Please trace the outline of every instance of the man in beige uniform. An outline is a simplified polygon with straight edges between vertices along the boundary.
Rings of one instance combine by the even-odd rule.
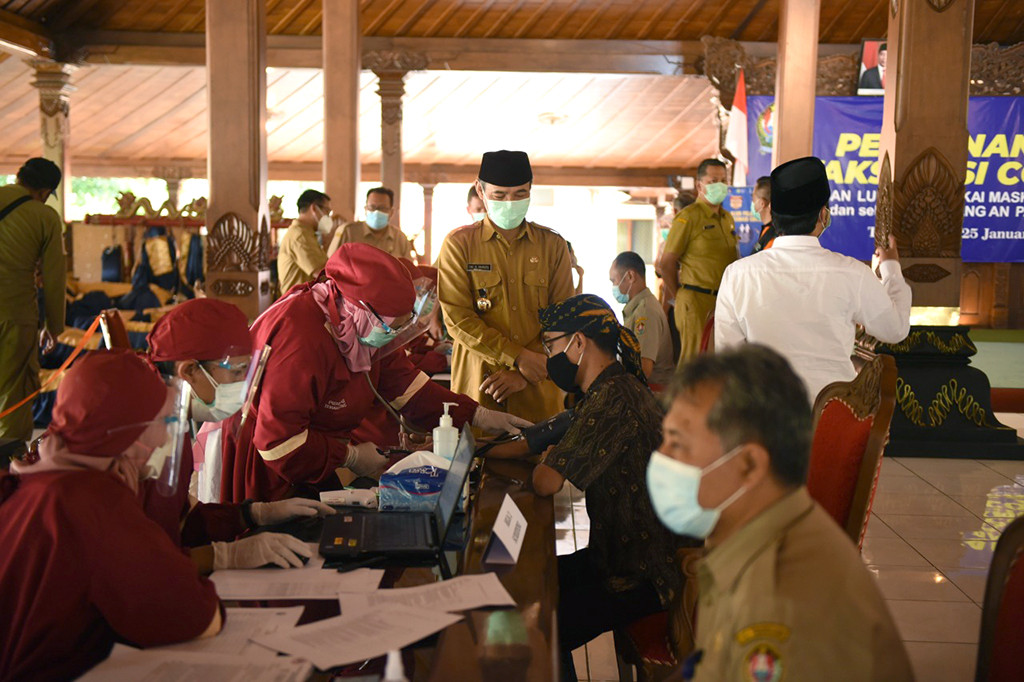
[[[64,329],[66,268],[62,234],[64,225],[55,210],[44,203],[61,182],[61,170],[50,161],[37,157],[28,160],[18,172],[16,184],[0,187],[0,414],[20,402],[39,387],[38,345],[47,353],[54,347],[55,339]],[[12,438],[27,441],[33,436],[32,401],[0,419],[0,438]],[[38,316],[36,279],[37,265],[41,268],[45,314],[45,326],[41,333]]]
[[[699,352],[700,341],[707,316],[715,309],[716,297],[724,269],[738,257],[733,217],[720,206],[728,193],[725,164],[716,159],[706,159],[698,166],[696,187],[698,199],[675,215],[658,265],[664,282],[666,297],[674,300],[674,317],[680,336],[681,347],[678,362],[680,367],[689,359]]]
[[[695,649],[683,668],[683,678],[702,682],[804,680],[904,682],[914,679],[907,654],[876,583],[864,565],[856,547],[831,517],[810,497],[805,486],[811,438],[811,412],[804,384],[782,357],[766,347],[750,344],[737,351],[698,356],[681,369],[673,384],[660,450],[651,456],[647,477],[653,505],[661,521],[677,534],[706,539],[707,553],[698,566],[699,595]]]
[[[330,196],[315,190],[305,190],[300,196],[297,202],[299,214],[286,231],[280,242],[277,263],[278,276],[282,295],[286,294],[293,286],[312,281],[318,272],[324,268],[327,258],[321,243],[329,234],[334,222],[330,219],[331,205]]]
[[[335,234],[328,249],[328,256],[332,255],[342,244],[352,242],[367,243],[396,257],[412,260],[413,244],[398,227],[390,224],[394,211],[394,193],[390,188],[378,187],[369,190],[366,197],[365,220],[348,223]]]
[[[626,251],[616,257],[609,270],[609,278],[612,284],[612,296],[619,303],[625,305],[623,312],[624,326],[632,331],[640,344],[642,369],[650,385],[658,389],[666,387],[673,377],[676,367],[673,357],[669,322],[661,304],[646,285],[646,264],[636,252]]]
[[[487,407],[501,409],[532,422],[543,420],[563,410],[563,393],[547,378],[546,359],[540,340],[539,309],[572,296],[570,258],[565,240],[551,230],[526,220],[533,175],[526,152],[501,151],[484,153],[476,188],[486,204],[487,216],[480,221],[453,231],[444,241],[438,259],[440,301],[448,331],[454,340],[452,359],[452,390],[469,395]]]

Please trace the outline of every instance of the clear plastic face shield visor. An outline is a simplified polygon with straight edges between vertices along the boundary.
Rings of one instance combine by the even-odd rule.
[[[177,491],[180,480],[181,456],[184,440],[188,435],[188,418],[189,392],[184,389],[183,382],[177,378],[165,378],[168,388],[168,401],[170,408],[165,412],[161,410],[161,416],[149,421],[130,424],[110,429],[107,434],[127,429],[146,427],[146,431],[139,435],[140,441],[154,424],[162,424],[166,430],[162,437],[153,437],[153,440],[162,440],[162,443],[154,447],[142,469],[144,480],[155,480],[155,488],[160,495],[171,496]]]
[[[431,279],[424,277],[413,279],[416,292],[416,296],[412,313],[407,319],[400,318],[391,325],[387,325],[372,309],[367,306],[385,328],[385,331],[395,332],[392,340],[378,350],[374,358],[380,359],[400,350],[427,331],[431,323],[440,312],[437,300],[436,285]]]
[[[261,384],[266,365],[271,349],[270,345],[265,345],[252,354],[245,380],[244,396],[241,412],[241,424],[244,425],[252,409],[257,394]]]

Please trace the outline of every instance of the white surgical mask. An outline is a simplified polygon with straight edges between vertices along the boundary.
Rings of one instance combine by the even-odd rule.
[[[486,212],[475,212],[470,214],[472,219],[474,223],[482,221],[486,216]]]
[[[325,214],[318,218],[317,231],[321,236],[326,236],[333,227],[333,221],[329,215]],[[314,207],[314,215],[318,212]]]
[[[244,401],[243,393],[246,385],[246,381],[219,384],[200,363],[200,368],[215,390],[214,402],[207,404],[192,390],[191,406],[192,418],[196,421],[203,421],[218,422],[228,418],[240,410]]]
[[[714,509],[705,509],[698,503],[698,494],[702,477],[732,459],[745,446],[741,444],[702,469],[698,467],[680,462],[658,451],[652,453],[647,470],[647,485],[653,508],[663,524],[674,533],[696,538],[707,538],[715,527],[723,511],[746,491],[746,486],[741,487]]]

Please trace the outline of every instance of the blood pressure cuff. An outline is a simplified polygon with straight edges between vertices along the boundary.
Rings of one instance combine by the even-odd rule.
[[[544,421],[522,430],[523,435],[532,454],[541,454],[549,447],[558,443],[568,430],[573,418],[573,410],[566,410]]]

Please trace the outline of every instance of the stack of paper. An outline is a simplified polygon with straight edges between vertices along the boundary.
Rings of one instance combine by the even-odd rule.
[[[214,680],[232,682],[301,682],[310,676],[313,668],[309,662],[289,657],[264,658],[253,660],[246,656],[178,651],[171,651],[166,648],[143,650],[116,644],[108,658],[79,679],[88,682],[122,682],[129,679],[135,682],[194,682],[198,680]]]
[[[297,606],[285,608],[225,608],[226,617],[221,631],[215,636],[152,649],[149,651],[185,651],[214,654],[241,655],[253,658],[276,658],[277,652],[250,641],[255,637],[293,628],[301,616],[304,607]]]
[[[218,595],[221,599],[238,600],[306,599],[334,599],[342,592],[369,592],[377,589],[384,573],[383,569],[359,569],[345,573],[323,568],[323,557],[313,557],[305,567],[294,569],[282,569],[270,568],[215,571],[210,577],[216,586]]]
[[[493,572],[455,577],[447,581],[408,588],[378,590],[368,593],[341,594],[339,598],[342,615],[349,615],[386,606],[397,605],[411,608],[450,612],[455,612],[488,606],[515,606],[515,602]]]
[[[379,609],[337,617],[255,638],[259,644],[311,661],[321,670],[368,660],[409,645],[461,620],[461,616],[393,605]]]

